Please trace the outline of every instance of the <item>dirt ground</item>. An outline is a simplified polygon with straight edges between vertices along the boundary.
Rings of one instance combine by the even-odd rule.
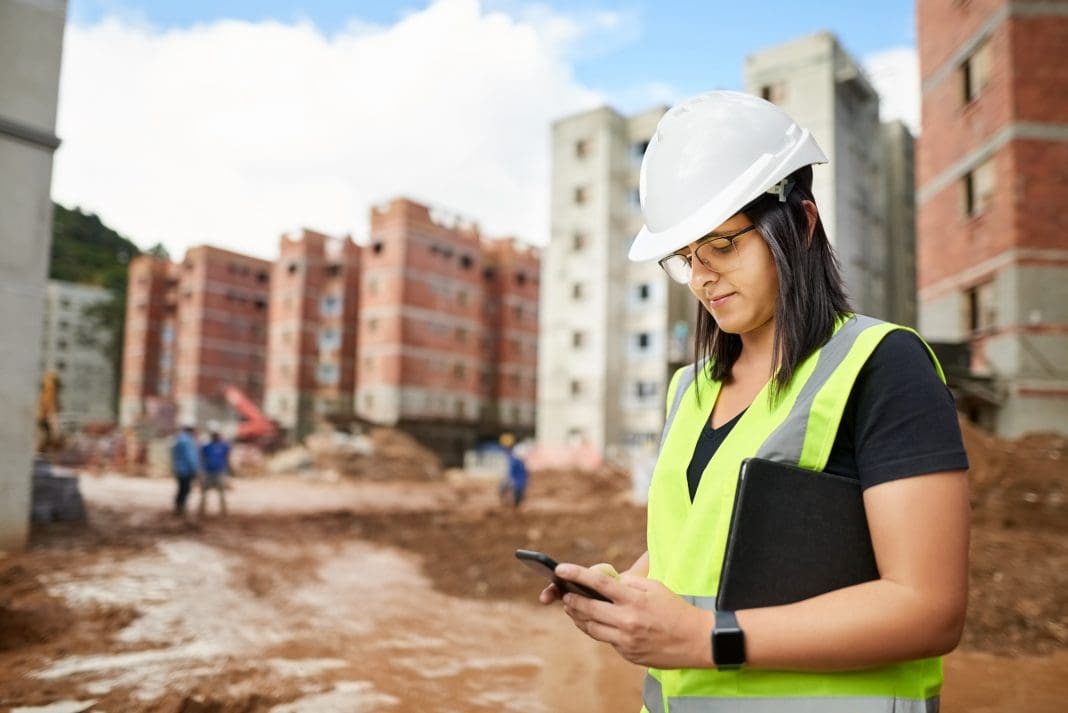
[[[628,502],[628,478],[610,469],[581,476],[564,470],[533,473],[527,504],[518,513],[498,505],[493,481],[430,477],[424,469],[409,479],[377,480],[356,477],[324,482],[290,476],[238,477],[229,493],[231,515],[182,520],[167,513],[173,485],[164,479],[84,475],[80,484],[91,517],[86,524],[37,527],[27,552],[0,560],[0,708],[58,711],[256,712],[321,711],[626,711],[638,708],[642,672],[576,632],[562,613],[534,602],[542,581],[513,560],[515,547],[531,547],[571,561],[628,564],[643,550],[645,510]],[[1026,710],[1041,713],[1064,710],[1068,683],[1068,443],[1054,435],[1007,442],[965,427],[972,468],[974,517],[969,620],[961,649],[947,657],[944,713]]]

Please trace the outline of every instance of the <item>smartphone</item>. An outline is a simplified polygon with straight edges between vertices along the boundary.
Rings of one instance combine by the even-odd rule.
[[[584,585],[558,577],[555,573],[555,569],[558,563],[551,557],[541,552],[522,549],[517,549],[514,554],[520,561],[530,568],[547,577],[563,592],[570,592],[602,601],[611,602],[609,598],[596,591]]]

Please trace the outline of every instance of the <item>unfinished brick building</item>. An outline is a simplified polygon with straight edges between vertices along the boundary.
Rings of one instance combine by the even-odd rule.
[[[1063,61],[1068,47],[1068,3],[997,0],[920,0],[917,7],[918,43],[922,84],[922,132],[916,151],[918,227],[917,261],[921,332],[930,339],[969,347],[971,378],[960,395],[960,404],[973,419],[1003,435],[1014,436],[1030,431],[1068,428],[1068,225],[1064,209],[1068,198],[1068,65]]]
[[[267,334],[267,309],[271,264],[266,261],[211,246],[191,247],[179,264],[147,256],[136,257],[130,265],[121,396],[121,422],[128,426],[151,421],[159,428],[173,427],[177,423],[194,423],[203,427],[213,421],[231,421],[234,417],[222,394],[225,386],[233,386],[244,392],[255,404],[263,401],[264,352]]]
[[[355,375],[360,249],[349,237],[333,237],[306,229],[297,234],[281,236],[278,260],[272,270],[264,410],[293,438],[299,439],[311,431],[320,417],[344,421],[351,417]]]
[[[357,415],[369,421],[403,428],[434,449],[448,462],[453,462],[480,437],[490,437],[505,429],[532,435],[535,392],[537,327],[538,257],[532,249],[519,247],[514,241],[483,241],[476,225],[401,197],[371,211],[371,243],[365,250],[361,266],[356,405]]]

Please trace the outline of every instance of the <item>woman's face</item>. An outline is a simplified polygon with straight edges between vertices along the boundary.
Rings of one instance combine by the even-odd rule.
[[[754,230],[739,237],[734,244],[737,255],[730,269],[721,273],[711,270],[696,258],[692,259],[692,274],[689,284],[690,290],[712,316],[724,332],[742,335],[772,325],[778,293],[778,278],[772,254],[760,233]],[[715,228],[712,234],[727,235],[735,233],[753,224],[744,214],[737,214]],[[693,250],[700,240],[690,244],[685,252]]]

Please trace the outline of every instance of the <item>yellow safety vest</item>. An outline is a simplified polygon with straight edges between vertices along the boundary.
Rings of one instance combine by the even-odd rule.
[[[830,341],[800,364],[792,381],[774,405],[768,403],[767,385],[737,422],[706,467],[692,504],[685,474],[701,432],[708,421],[720,387],[704,365],[681,368],[672,379],[668,394],[667,419],[648,497],[648,530],[649,576],[698,607],[713,611],[740,465],[744,458],[755,456],[820,471],[826,466],[851,389],[861,368],[882,339],[894,329],[908,329],[856,314],[841,321]],[[643,691],[643,713],[932,713],[938,711],[942,674],[941,658],[929,658],[859,671],[827,673],[752,670],[718,671],[714,669],[649,670]],[[698,378],[701,382],[700,405],[695,390]]]

